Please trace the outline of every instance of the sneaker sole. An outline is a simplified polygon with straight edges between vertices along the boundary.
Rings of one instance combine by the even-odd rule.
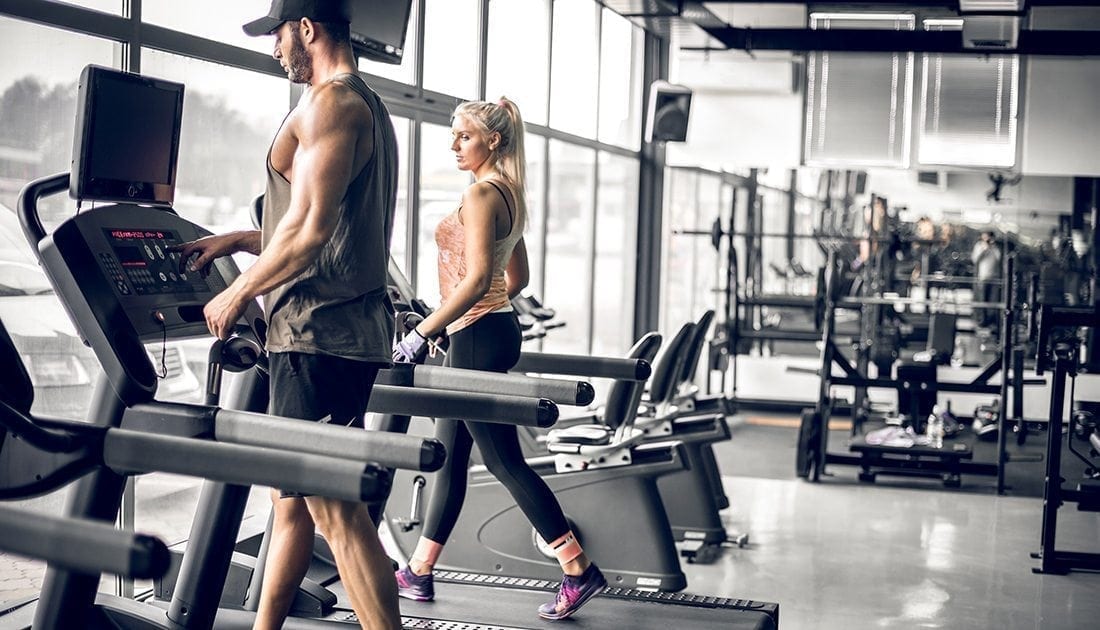
[[[398,597],[414,601],[423,602],[428,602],[434,600],[434,596],[421,596],[410,594],[398,592]]]
[[[539,617],[547,620],[554,621],[563,620],[568,618],[575,613],[592,598],[601,593],[606,589],[608,585],[606,581],[600,586],[593,589],[584,595],[569,609],[561,613],[551,614],[547,614],[540,611],[538,613]]]

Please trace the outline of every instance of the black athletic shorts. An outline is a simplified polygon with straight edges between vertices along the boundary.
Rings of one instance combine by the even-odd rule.
[[[358,361],[344,358],[295,352],[282,352],[269,354],[270,393],[269,414],[342,426],[362,427],[371,390],[379,370],[390,366],[382,363]],[[281,491],[282,497],[302,497],[300,493]]]

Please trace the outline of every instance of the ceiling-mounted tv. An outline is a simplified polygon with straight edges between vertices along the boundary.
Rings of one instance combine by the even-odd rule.
[[[183,105],[184,85],[93,65],[89,65],[81,72],[70,179],[70,195],[73,199],[172,205],[174,194]]]
[[[406,34],[414,0],[353,0],[351,8],[351,42],[356,54],[367,59],[393,64],[400,64],[403,57]]]

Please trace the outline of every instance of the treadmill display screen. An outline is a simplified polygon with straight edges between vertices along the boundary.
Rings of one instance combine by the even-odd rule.
[[[100,253],[100,261],[121,295],[136,295],[190,293],[208,290],[208,285],[199,273],[179,272],[179,252],[168,251],[170,247],[181,242],[174,232],[165,230],[112,228],[103,230],[114,254]]]

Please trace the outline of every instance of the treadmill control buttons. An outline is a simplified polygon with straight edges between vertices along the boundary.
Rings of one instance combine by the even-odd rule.
[[[107,253],[101,253],[100,258],[108,277],[112,280],[120,294],[125,295],[131,295],[133,291],[127,283],[122,269],[114,257]]]

